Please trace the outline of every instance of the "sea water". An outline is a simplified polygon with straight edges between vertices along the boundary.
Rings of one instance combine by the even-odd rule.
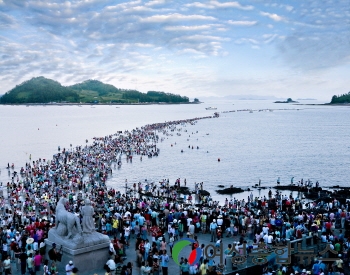
[[[227,196],[218,196],[215,190],[220,189],[218,185],[248,188],[257,184],[260,178],[263,186],[274,186],[279,176],[282,184],[289,184],[293,176],[295,183],[302,178],[314,182],[319,181],[322,186],[342,185],[346,186],[349,182],[350,170],[350,145],[348,141],[350,134],[350,109],[346,107],[275,104],[265,101],[224,101],[193,105],[119,105],[92,106],[88,105],[78,106],[0,106],[1,151],[0,158],[0,181],[4,184],[12,179],[6,168],[7,163],[14,163],[16,172],[30,160],[45,159],[52,159],[53,154],[58,153],[58,146],[71,150],[80,145],[84,146],[92,143],[94,137],[101,137],[148,124],[213,115],[213,111],[204,110],[207,106],[217,107],[221,117],[201,120],[194,125],[179,126],[180,131],[170,132],[158,146],[161,155],[151,158],[134,156],[133,161],[127,163],[124,157],[122,167],[113,169],[113,173],[106,185],[123,191],[126,179],[130,185],[135,182],[158,181],[168,178],[172,184],[177,178],[186,179],[188,188],[194,188],[195,182],[203,182],[205,190],[209,191],[215,200],[224,201]],[[233,196],[246,197],[246,193]],[[258,191],[254,189],[256,196]]]

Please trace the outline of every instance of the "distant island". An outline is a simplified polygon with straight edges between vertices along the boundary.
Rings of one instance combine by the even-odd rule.
[[[54,103],[67,104],[130,104],[165,103],[169,104],[192,103],[201,103],[197,98],[192,102],[190,102],[188,97],[169,93],[154,91],[149,91],[146,93],[142,93],[136,90],[120,89],[112,85],[103,83],[97,80],[87,80],[83,82],[69,86],[63,86],[58,82],[41,76],[39,77],[35,77],[18,85],[0,97],[0,104],[56,104]]]
[[[296,101],[294,101],[290,98],[289,98],[285,101],[276,101],[273,103],[299,103]]]
[[[332,98],[330,103],[328,104],[349,104],[350,102],[350,92],[347,93],[339,96],[334,95]]]

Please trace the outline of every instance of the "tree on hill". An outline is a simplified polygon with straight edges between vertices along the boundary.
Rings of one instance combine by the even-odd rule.
[[[42,77],[35,77],[18,85],[0,98],[0,103],[10,104],[17,103],[40,103],[59,102],[63,101],[74,102],[79,102],[79,95],[74,91],[61,85],[59,82],[49,79]]]
[[[332,98],[331,102],[329,103],[333,104],[350,103],[350,92],[347,93],[339,96],[334,95]]]
[[[86,102],[106,102],[135,103],[139,102],[142,103],[148,102],[153,103],[161,102],[170,103],[189,103],[189,98],[174,94],[154,91],[150,91],[146,94],[135,90],[119,89],[112,85],[103,83],[97,80],[88,80],[80,83],[65,87],[58,82],[41,76],[33,78],[18,85],[0,98],[0,103],[5,104],[38,103],[60,102],[77,103],[81,101]]]
[[[106,94],[112,93],[116,93],[121,94],[122,92],[121,90],[112,85],[103,83],[97,80],[87,80],[83,82],[69,86],[68,87],[74,90],[80,91],[85,90],[95,91],[99,93],[97,94],[100,96],[108,95]]]
[[[174,103],[185,103],[189,102],[189,98],[187,97],[182,97],[179,95],[168,93],[153,91],[148,91],[147,94],[142,93],[134,90],[129,90],[124,93],[122,97],[123,99],[128,101],[128,102],[153,103],[157,102]]]

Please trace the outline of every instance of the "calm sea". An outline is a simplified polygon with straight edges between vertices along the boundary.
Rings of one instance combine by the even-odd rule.
[[[173,182],[178,178],[187,179],[187,186],[194,187],[194,182],[204,182],[204,188],[210,192],[216,200],[223,201],[226,196],[218,196],[215,191],[218,185],[248,187],[258,183],[260,178],[264,186],[273,186],[279,176],[282,184],[287,184],[294,175],[296,182],[302,178],[320,182],[321,186],[348,185],[350,176],[350,111],[349,107],[305,106],[274,104],[268,101],[233,101],[229,102],[214,102],[195,105],[161,105],[139,106],[81,106],[0,106],[0,140],[1,144],[0,165],[1,170],[0,181],[5,183],[11,180],[5,167],[13,162],[17,171],[29,161],[29,155],[34,160],[41,158],[51,159],[58,147],[71,149],[79,145],[91,144],[93,137],[99,137],[153,123],[212,115],[214,111],[204,110],[210,106],[217,107],[221,118],[200,120],[196,125],[183,127],[180,135],[166,136],[164,141],[159,143],[160,153],[159,157],[140,159],[136,156],[131,164],[124,161],[122,167],[113,171],[113,175],[108,182],[109,186],[122,190],[126,179],[131,183],[145,180],[156,181],[166,178]],[[252,112],[222,112],[252,108]],[[273,108],[273,111],[259,111]]]

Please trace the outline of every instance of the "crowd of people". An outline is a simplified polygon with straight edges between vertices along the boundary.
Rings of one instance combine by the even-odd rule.
[[[55,206],[61,196],[68,198],[67,210],[81,217],[81,211],[85,199],[90,199],[95,211],[94,219],[96,230],[109,236],[111,240],[109,248],[110,259],[105,263],[106,274],[131,275],[138,269],[142,274],[167,275],[173,247],[178,240],[185,237],[194,239],[193,249],[200,247],[204,249],[207,244],[202,237],[207,234],[219,250],[223,240],[229,240],[225,253],[227,258],[247,258],[257,248],[269,249],[278,244],[303,238],[306,234],[311,236],[318,250],[310,262],[291,256],[291,261],[285,264],[278,264],[275,257],[261,265],[261,274],[283,274],[344,275],[349,261],[350,239],[348,233],[350,226],[350,204],[334,199],[326,201],[310,202],[307,206],[300,199],[277,192],[268,196],[258,197],[251,193],[246,200],[230,199],[221,204],[207,195],[203,195],[203,183],[195,185],[194,195],[182,195],[187,180],[178,178],[173,183],[168,179],[161,179],[159,183],[143,182],[130,184],[125,182],[125,193],[108,187],[107,180],[113,169],[113,165],[122,166],[122,160],[130,161],[136,156],[154,157],[160,153],[157,144],[161,139],[159,134],[167,134],[188,123],[193,124],[200,118],[149,125],[130,131],[95,139],[92,145],[80,146],[70,150],[64,149],[54,156],[52,160],[40,159],[28,162],[18,173],[10,166],[11,179],[5,186],[1,185],[1,225],[0,230],[1,266],[5,274],[11,274],[13,261],[18,272],[31,275],[44,271],[44,275],[55,275],[57,271],[56,262],[59,258],[60,252],[56,245],[47,252],[44,240],[48,237],[48,232],[55,224]],[[223,272],[222,267],[215,264],[215,251],[211,250],[209,256],[203,254],[195,265],[189,263],[186,257],[180,259],[179,271],[182,275],[193,274],[209,275]],[[322,253],[325,247],[330,247],[332,252],[337,251],[333,261],[325,261]],[[75,275],[79,270],[70,261],[66,266],[66,275]],[[136,251],[136,267],[131,261],[126,262],[127,250]],[[239,270],[239,260],[233,262],[233,268]],[[131,241],[134,237],[136,246],[131,247]]]

